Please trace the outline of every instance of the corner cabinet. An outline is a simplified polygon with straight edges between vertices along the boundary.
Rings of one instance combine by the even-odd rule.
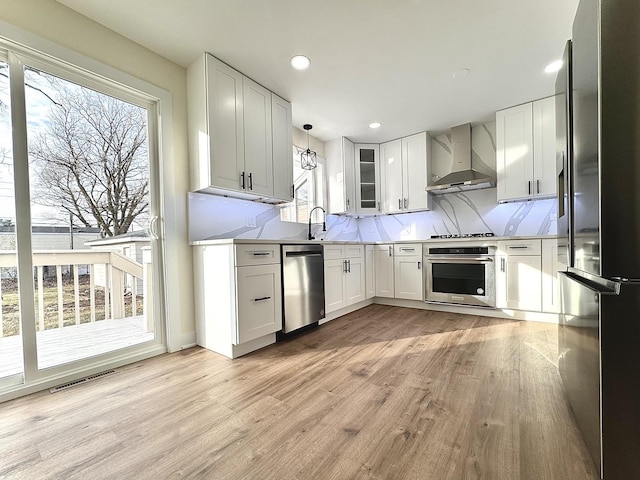
[[[375,214],[380,213],[381,209],[380,204],[380,193],[379,182],[380,174],[379,145],[375,144],[355,144],[355,178],[356,214]]]
[[[430,150],[430,138],[425,131],[411,136],[380,144],[381,166],[381,200],[383,213],[396,213],[411,212],[429,209],[429,198],[425,189],[428,178],[428,157]]]
[[[193,190],[277,203],[291,200],[292,148],[291,105],[271,92],[209,54],[204,54],[187,70],[189,137],[192,176],[190,185]]]
[[[496,112],[497,170],[497,201],[525,200],[554,197],[556,190],[556,168],[555,153],[556,149],[555,128],[555,97],[551,97]]]
[[[194,246],[195,300],[197,344],[231,358],[237,357],[275,342],[275,332],[282,330],[282,301],[280,251],[279,245],[222,244],[220,245]]]

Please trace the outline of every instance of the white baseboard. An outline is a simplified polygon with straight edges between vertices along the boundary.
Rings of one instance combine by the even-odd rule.
[[[181,349],[185,349],[193,347],[197,345],[197,336],[195,331],[191,331],[193,332],[183,333],[181,336]]]

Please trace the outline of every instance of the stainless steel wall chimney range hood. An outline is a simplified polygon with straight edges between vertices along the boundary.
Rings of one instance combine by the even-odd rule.
[[[426,191],[433,194],[441,194],[495,187],[496,183],[496,179],[491,176],[473,169],[471,163],[471,124],[465,124],[451,128],[452,159],[452,172],[441,178],[433,184],[426,187]]]

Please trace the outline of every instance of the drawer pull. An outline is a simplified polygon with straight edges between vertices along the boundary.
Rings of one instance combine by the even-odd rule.
[[[415,248],[403,247],[402,248],[401,246],[400,251],[410,252],[414,252],[415,250]]]
[[[509,249],[528,249],[531,247],[529,246],[526,245],[522,246],[508,246]]]
[[[263,297],[254,299],[254,302],[257,302],[267,300],[271,298],[270,296],[265,296],[267,297]]]
[[[267,256],[271,255],[271,252],[253,252],[252,255],[255,256]]]

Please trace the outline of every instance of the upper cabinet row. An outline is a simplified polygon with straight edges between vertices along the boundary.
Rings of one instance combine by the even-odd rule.
[[[200,190],[242,198],[257,199],[274,203],[290,201],[292,197],[292,119],[291,104],[209,54],[204,54],[187,70],[189,137],[192,175],[191,184],[192,190]]]
[[[381,144],[354,144],[345,137],[325,143],[329,207],[328,213],[335,214],[363,215],[420,211],[428,209],[428,195],[425,189],[428,177],[428,157],[430,150],[430,138],[425,132]]]
[[[550,97],[496,112],[497,170],[497,200],[500,202],[516,200],[525,200],[555,196],[556,190],[556,164],[555,97]]]

